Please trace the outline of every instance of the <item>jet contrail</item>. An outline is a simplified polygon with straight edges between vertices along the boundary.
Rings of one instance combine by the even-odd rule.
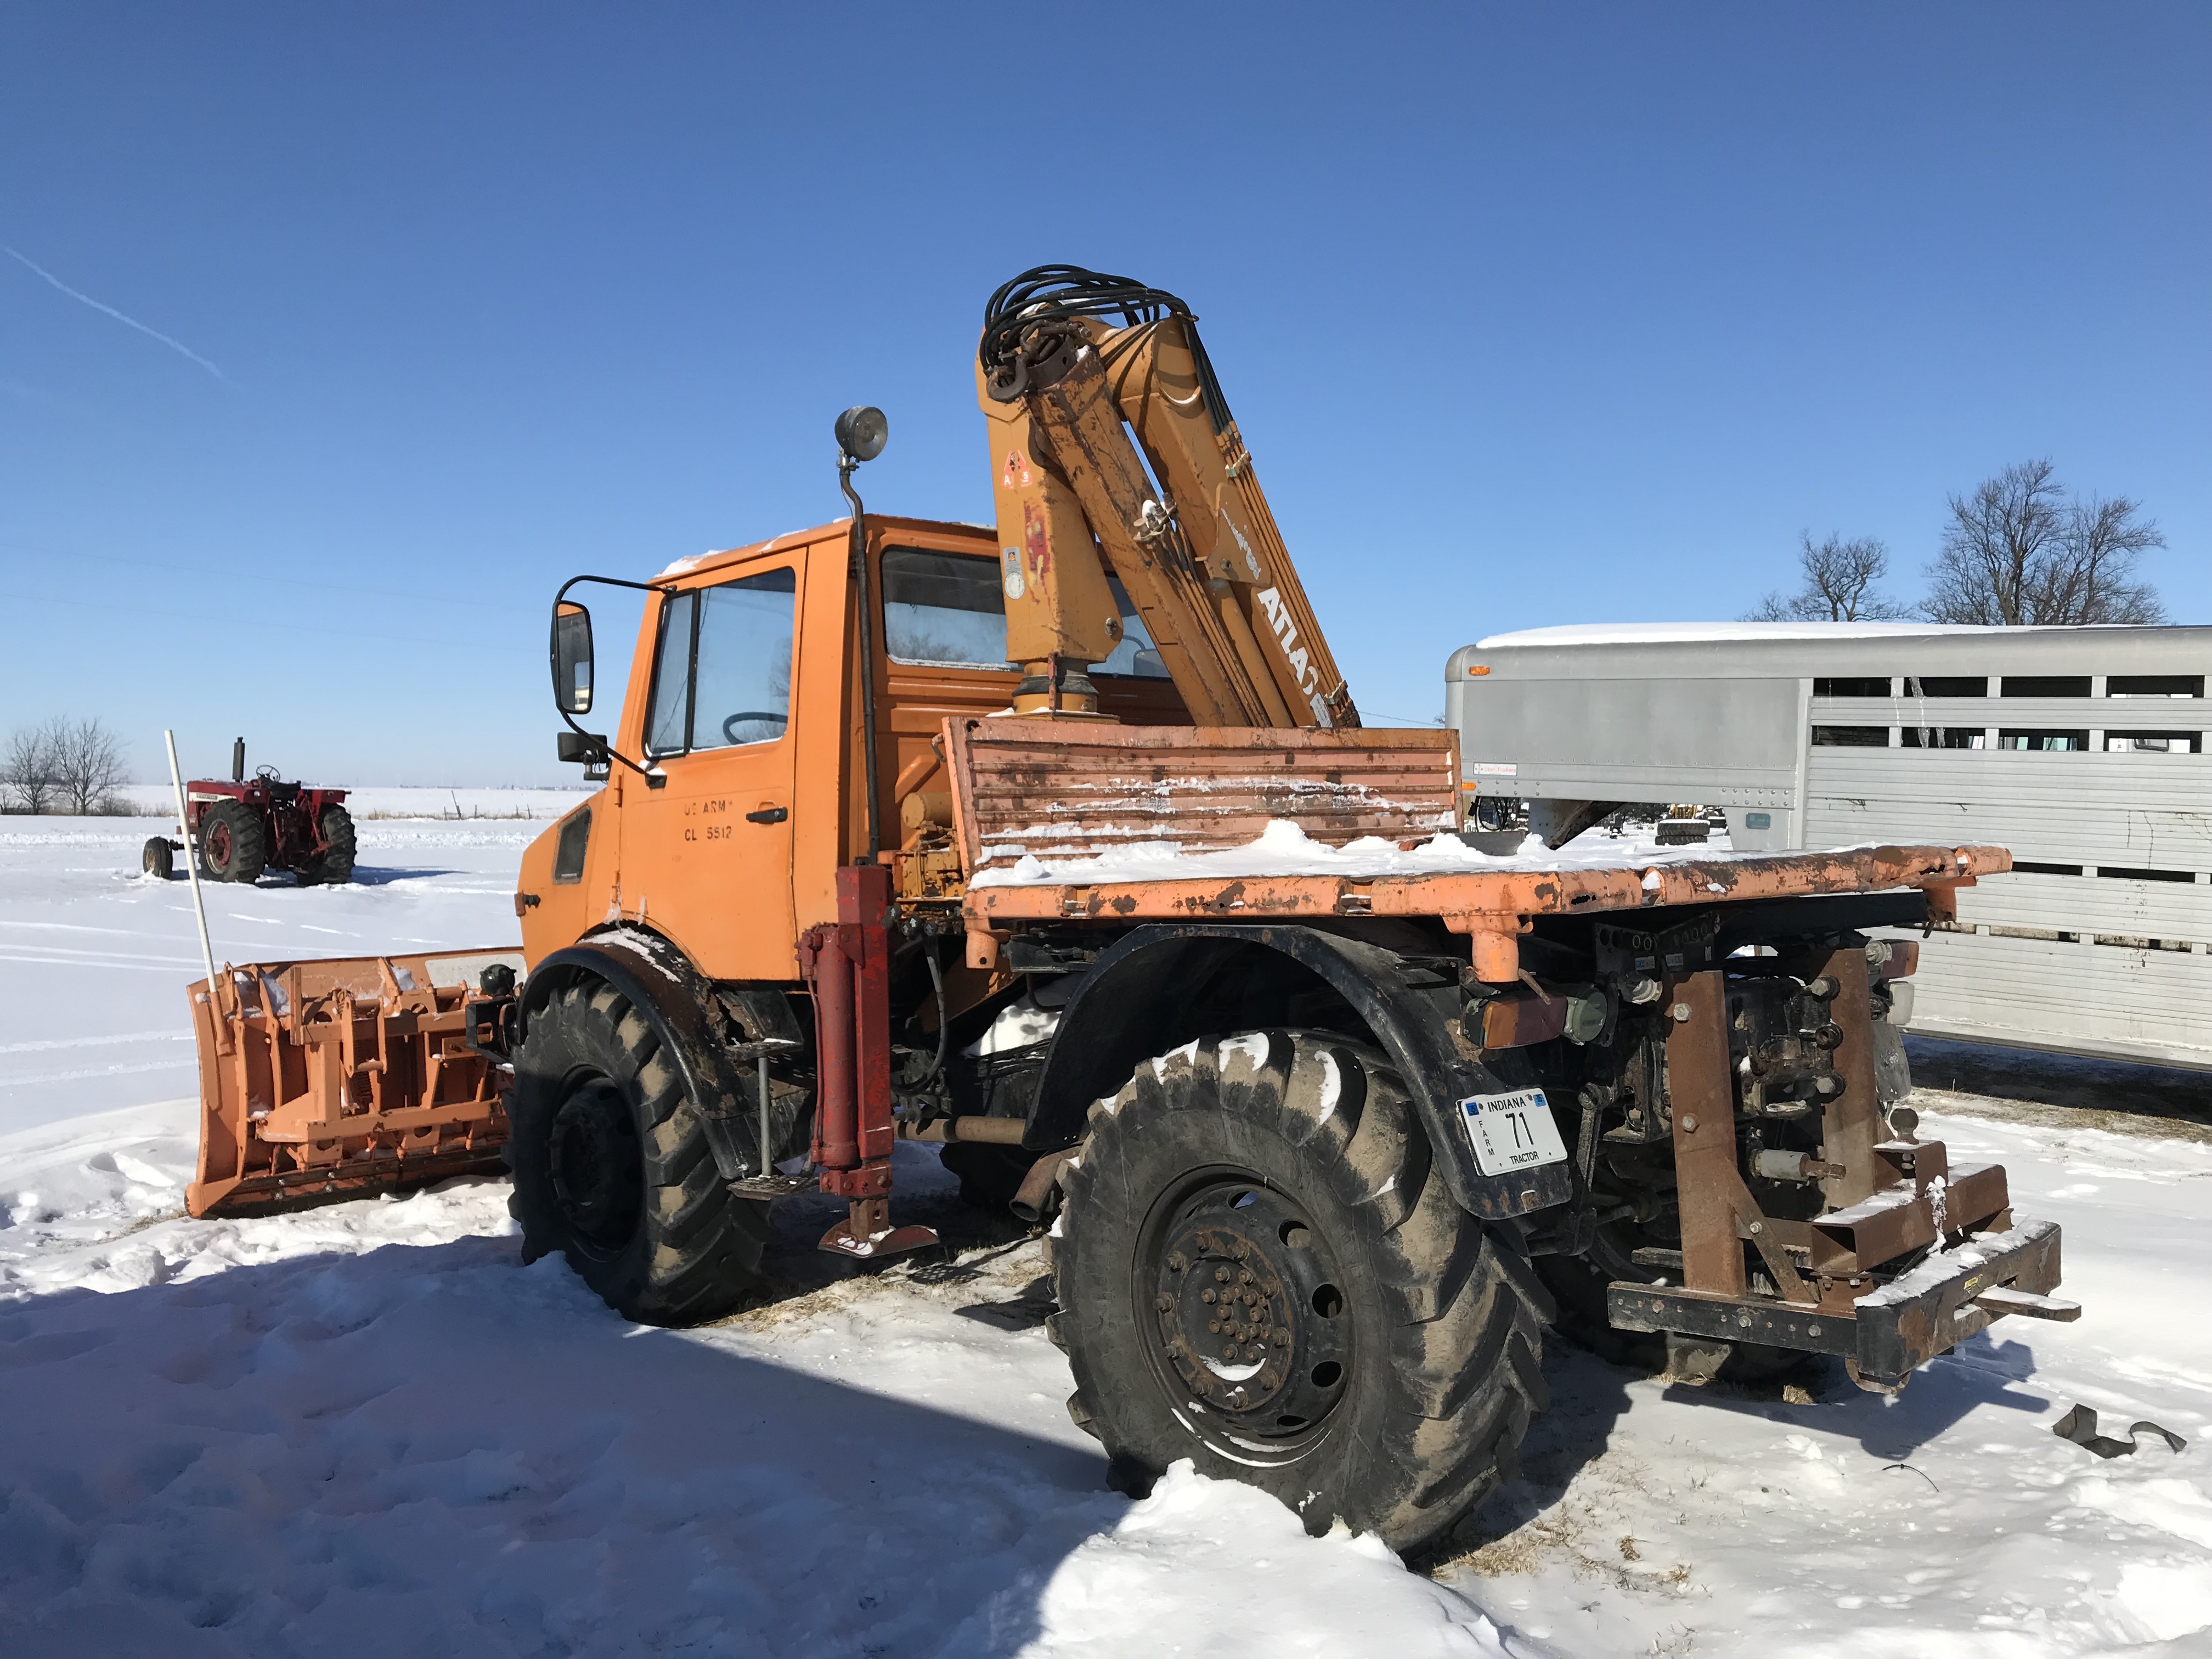
[[[175,339],[149,327],[118,310],[70,287],[11,246],[4,247],[3,251],[66,295],[166,345],[204,368],[219,380],[228,380],[216,365]]]

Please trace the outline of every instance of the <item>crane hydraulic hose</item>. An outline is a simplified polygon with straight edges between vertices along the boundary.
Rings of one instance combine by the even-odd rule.
[[[1087,316],[1117,318],[1124,327],[1137,331],[1173,316],[1182,320],[1214,432],[1218,434],[1233,422],[1224,397],[1198,334],[1195,315],[1180,297],[1128,278],[1071,265],[1042,265],[1026,271],[999,287],[988,302],[978,356],[994,397],[1007,402],[1020,395],[1028,365],[1048,352],[1058,333],[1048,325]]]

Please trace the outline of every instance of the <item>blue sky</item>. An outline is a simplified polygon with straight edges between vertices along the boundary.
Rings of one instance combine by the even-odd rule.
[[[126,733],[146,777],[174,724],[192,767],[220,766],[240,730],[259,759],[326,782],[558,782],[543,647],[551,590],[579,569],[623,574],[839,515],[830,422],[849,403],[879,403],[893,436],[861,479],[872,507],[973,520],[991,499],[969,365],[984,297],[1024,266],[1060,260],[1130,273],[1189,299],[1341,664],[1369,720],[1433,718],[1449,652],[1488,631],[1561,622],[1730,617],[1788,580],[1800,530],[1885,538],[1911,598],[1951,493],[2015,459],[2048,454],[2077,489],[2139,497],[2171,541],[2147,568],[2179,620],[2212,621],[2211,7],[2185,5],[1085,8],[62,5],[0,11],[0,729],[52,714],[97,714]]]

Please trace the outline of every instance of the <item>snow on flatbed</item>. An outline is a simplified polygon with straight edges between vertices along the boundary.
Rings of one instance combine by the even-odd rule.
[[[184,892],[131,876],[143,825],[0,820],[0,1654],[76,1656],[407,1654],[1147,1655],[1710,1654],[2014,1656],[2203,1650],[2212,1640],[2212,1146],[1929,1113],[1957,1162],[2003,1162],[2021,1212],[2062,1223],[2072,1326],[2005,1320],[1886,1401],[1837,1381],[1822,1405],[1671,1387],[1571,1352],[1547,1360],[1555,1400],[1482,1522],[1494,1542],[1416,1574],[1370,1539],[1310,1539],[1269,1498],[1180,1473],[1138,1504],[1104,1490],[1103,1458],[1066,1416],[1066,1366],[1036,1327],[1043,1245],[1007,1231],[940,1262],[859,1277],[795,1247],[779,1258],[799,1283],[787,1300],[703,1330],[670,1334],[624,1324],[554,1261],[521,1267],[498,1181],[237,1222],[192,1223],[178,1215],[194,1133],[180,986],[198,971]],[[266,957],[511,943],[514,860],[538,824],[366,824],[362,888],[210,890],[219,954]],[[2151,1418],[2191,1442],[2104,1463],[2049,1431],[2078,1401],[2115,1427]],[[927,1148],[902,1146],[901,1192],[939,1222],[957,1213]]]
[[[1697,844],[1658,846],[1651,825],[1631,826],[1627,834],[1588,831],[1556,850],[1532,833],[1511,853],[1486,854],[1452,834],[1440,832],[1408,848],[1381,836],[1364,836],[1339,846],[1312,839],[1297,821],[1271,819],[1260,836],[1241,846],[1190,852],[1174,841],[1135,842],[1103,852],[1048,823],[995,834],[985,842],[970,887],[1130,883],[1158,880],[1319,876],[1358,879],[1447,874],[1494,874],[1621,869],[1646,872],[1648,885],[1657,886],[1652,870],[1682,864],[1759,863],[1794,855],[1734,851],[1724,833]]]

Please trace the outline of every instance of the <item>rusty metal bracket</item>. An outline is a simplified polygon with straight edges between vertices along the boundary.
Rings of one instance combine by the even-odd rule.
[[[1686,1285],[1700,1292],[1741,1299],[1748,1289],[1742,1242],[1763,1236],[1765,1218],[1740,1176],[1723,975],[1716,968],[1674,981],[1666,1003],[1672,1018],[1665,1044]]]
[[[2045,1301],[2060,1277],[2060,1231],[2054,1223],[2026,1221],[2006,1232],[1978,1236],[1945,1256],[1936,1256],[1844,1311],[1672,1287],[1618,1281],[1608,1289],[1608,1321],[1614,1328],[1657,1333],[1678,1332],[1718,1340],[1753,1343],[1847,1358],[1861,1385],[1889,1390],[1901,1386],[1915,1369],[2011,1311],[2029,1311],[1991,1293],[2002,1286],[2015,1301]]]

